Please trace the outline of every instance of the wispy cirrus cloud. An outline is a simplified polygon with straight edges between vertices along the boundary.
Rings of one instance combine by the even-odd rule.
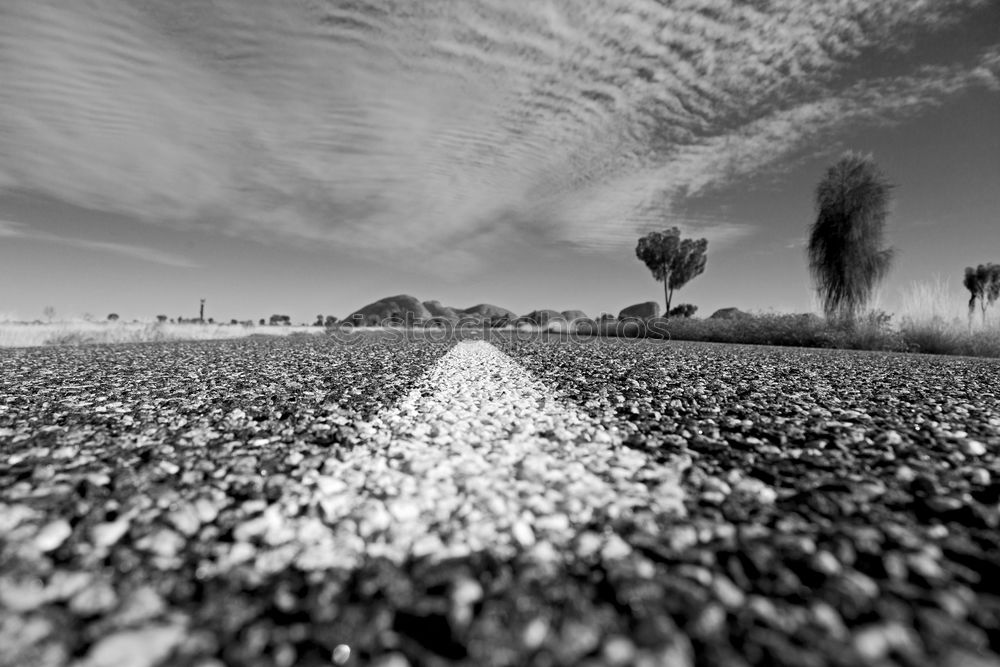
[[[894,78],[842,78],[861,59],[905,48],[920,36],[975,14],[988,0],[771,1],[687,0],[666,5],[649,0],[409,1],[397,0],[291,3],[276,0],[148,3],[127,0],[97,0],[87,3],[34,2],[0,6],[0,186],[40,192],[78,205],[177,226],[215,225],[221,232],[300,243],[326,243],[419,260],[445,250],[471,257],[520,233],[594,247],[632,243],[636,231],[661,222],[692,196],[732,184],[848,122],[892,122],[976,86],[996,86],[1000,63],[996,47],[967,62],[919,67]],[[690,230],[720,241],[747,233],[737,221],[682,220]]]
[[[61,236],[33,229],[26,224],[0,219],[0,238],[10,238],[61,245],[69,247],[115,254],[147,262],[182,268],[191,268],[199,265],[185,257],[147,247],[120,243]]]

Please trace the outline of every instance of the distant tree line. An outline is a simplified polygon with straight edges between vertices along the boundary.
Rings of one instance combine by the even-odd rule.
[[[186,318],[182,316],[171,318],[164,314],[160,314],[155,316],[157,324],[216,324],[215,319],[211,317],[204,320],[199,317]],[[292,320],[290,316],[282,314],[274,314],[267,318],[261,318],[256,322],[260,326],[292,326]],[[324,316],[319,314],[312,326],[323,327],[331,327],[336,325],[338,318],[332,315]],[[228,321],[228,325],[254,326],[254,319],[240,320],[233,318]],[[120,319],[118,313],[110,313],[106,319],[110,322],[116,322]]]

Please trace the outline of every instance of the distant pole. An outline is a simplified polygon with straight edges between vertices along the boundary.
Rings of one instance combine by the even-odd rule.
[[[203,298],[201,299],[200,300],[200,315],[199,319],[203,324],[204,320],[204,313],[205,299]]]

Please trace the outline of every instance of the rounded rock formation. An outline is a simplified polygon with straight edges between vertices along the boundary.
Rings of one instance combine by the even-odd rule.
[[[547,309],[535,310],[520,318],[521,321],[543,327],[554,321],[565,321],[563,314],[558,311]]]
[[[732,306],[727,308],[723,308],[716,311],[711,315],[709,319],[722,319],[726,320],[739,319],[746,319],[753,316]]]
[[[409,295],[396,295],[398,296],[387,297],[367,305],[351,314],[346,320],[358,326],[382,326],[390,324],[411,324],[432,318],[426,306],[414,297]]]
[[[655,318],[660,316],[660,307],[658,302],[650,301],[640,303],[624,308],[619,314],[618,319],[622,320],[627,319],[644,319]]]

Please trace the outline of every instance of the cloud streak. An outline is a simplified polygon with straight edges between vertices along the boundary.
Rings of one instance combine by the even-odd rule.
[[[184,257],[142,246],[60,236],[32,229],[27,224],[0,219],[0,238],[8,238],[62,245],[69,247],[115,254],[146,262],[181,268],[192,268],[198,265]]]
[[[915,68],[901,77],[840,80],[861,57],[906,48],[911,37],[941,28],[985,5],[985,0],[883,0],[879,3],[715,0],[686,0],[665,5],[651,0],[471,0],[467,2],[368,0],[346,2],[255,0],[148,2],[107,0],[70,3],[41,1],[0,6],[0,188],[32,190],[82,206],[183,228],[211,226],[224,233],[296,243],[326,244],[420,260],[446,249],[472,257],[516,234],[593,247],[633,243],[635,231],[659,224],[689,197],[731,184],[848,122],[891,122],[976,86],[996,87],[1000,49],[985,52],[974,62]],[[732,222],[703,224],[693,219],[686,226],[720,241],[746,232]]]

